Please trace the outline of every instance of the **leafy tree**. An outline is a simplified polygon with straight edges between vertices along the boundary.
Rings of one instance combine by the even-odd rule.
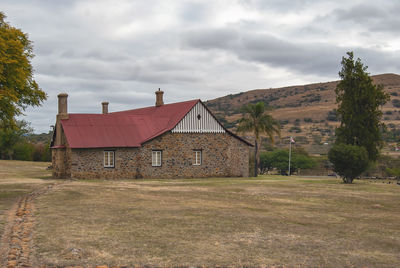
[[[35,146],[29,142],[23,141],[14,146],[13,148],[14,154],[14,159],[18,160],[31,161],[33,160],[33,155],[35,150]]]
[[[31,64],[31,60],[34,56],[33,51],[32,44],[27,35],[20,30],[11,26],[4,21],[5,17],[4,13],[0,12],[0,119],[3,125],[13,125],[15,116],[19,115],[29,106],[39,106],[46,98],[45,92],[41,90],[36,82],[33,78],[33,69]]]
[[[293,149],[292,153],[291,164],[291,171],[295,172],[301,169],[307,169],[311,168],[315,166],[315,161],[310,157],[308,155],[302,147],[297,148]],[[272,166],[278,170],[279,170],[280,174],[287,174],[288,170],[288,166],[289,150],[275,150],[272,155],[273,161]]]
[[[367,169],[369,163],[368,152],[364,147],[355,145],[343,144],[335,144],[331,149],[328,154],[329,160],[333,163],[334,167],[334,171],[342,177],[344,183],[352,183],[354,179]]]
[[[315,162],[313,159],[306,155],[300,154],[295,154],[293,157],[293,162],[292,160],[293,166],[292,164],[291,168],[293,171],[297,171],[300,169],[309,169],[315,166]]]
[[[337,144],[347,144],[361,146],[365,148],[368,153],[368,157],[370,161],[375,161],[379,154],[379,150],[382,146],[380,129],[383,124],[380,121],[382,114],[380,106],[384,105],[390,98],[389,94],[385,93],[382,85],[375,86],[366,71],[368,67],[363,65],[360,59],[354,60],[353,52],[347,52],[348,57],[343,57],[341,62],[342,68],[339,74],[341,80],[338,84],[335,90],[336,94],[336,101],[338,105],[337,113],[340,120],[340,125],[336,130]]]
[[[274,134],[280,135],[280,126],[278,121],[274,119],[271,115],[267,114],[267,109],[263,102],[259,102],[255,104],[249,104],[242,107],[241,111],[243,114],[243,118],[239,122],[238,128],[238,132],[253,132],[255,140],[255,157],[254,174],[256,177],[258,172],[259,158],[259,151],[261,144],[261,138],[263,134],[267,135],[271,142],[274,143]]]
[[[288,150],[277,150],[273,152],[273,164],[272,162],[273,167],[277,169],[278,170],[280,174],[284,175],[287,174],[288,170],[288,166],[289,152]]]
[[[24,141],[24,137],[31,133],[32,133],[32,129],[27,122],[23,121],[18,121],[12,126],[0,125],[0,155],[2,159],[13,159],[14,151],[14,147],[20,142]]]
[[[273,152],[261,152],[260,155],[260,167],[259,165],[262,174],[269,171],[273,169],[274,166],[273,165],[274,160],[273,156]]]
[[[51,160],[50,142],[49,142],[45,144],[41,143],[34,144],[34,151],[32,157],[33,159],[31,160],[36,161],[50,162]]]
[[[288,160],[289,154],[288,150],[277,150],[270,152],[260,152],[260,168],[262,172],[271,171],[274,167],[278,170],[280,174],[287,174],[288,168]],[[315,166],[315,161],[310,157],[308,155],[304,149],[300,147],[294,148],[292,152],[291,169],[294,173],[295,172],[300,169],[307,169],[311,168]]]

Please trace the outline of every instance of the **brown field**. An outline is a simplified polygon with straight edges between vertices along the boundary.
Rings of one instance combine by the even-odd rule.
[[[139,265],[166,266],[189,265],[223,266],[270,265],[299,267],[400,267],[400,185],[369,181],[357,181],[352,185],[344,185],[336,178],[316,178],[263,176],[258,178],[228,178],[118,181],[69,181],[35,199],[35,224],[33,238],[35,255],[38,263],[50,265]],[[48,177],[44,164],[0,161],[2,181],[15,181],[14,188],[19,190],[18,184],[25,185],[27,180],[30,187],[49,182],[45,179],[28,179],[31,177]],[[22,175],[17,176],[8,170],[14,170],[14,164]],[[30,191],[27,187],[20,194]]]
[[[36,163],[21,161],[12,161],[0,160],[0,236],[2,235],[7,218],[7,212],[18,199],[20,197],[32,191],[37,188],[49,183],[51,182],[49,180],[51,173],[45,170],[50,163],[36,162]]]

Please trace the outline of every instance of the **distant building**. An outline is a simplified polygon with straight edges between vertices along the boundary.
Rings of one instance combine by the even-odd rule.
[[[102,114],[68,114],[67,109],[67,94],[58,94],[58,111],[55,130],[51,146],[52,152],[53,178],[91,178],[114,179],[191,177],[248,176],[249,151],[251,144],[245,140],[225,129],[222,125],[200,100],[195,100],[163,105],[163,91],[158,90],[156,94],[156,106],[118,112],[108,113],[108,102],[102,102]]]

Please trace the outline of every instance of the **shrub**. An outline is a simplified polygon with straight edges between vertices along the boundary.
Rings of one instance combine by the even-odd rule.
[[[363,147],[358,146],[354,145],[340,144],[336,144],[329,150],[328,155],[329,160],[333,163],[334,167],[334,171],[342,177],[344,183],[352,183],[354,179],[367,169],[369,162],[367,150]]]
[[[315,144],[320,145],[322,141],[322,137],[319,135],[312,135],[312,136],[314,143]]]
[[[37,144],[34,146],[33,157],[33,161],[39,161],[50,162],[51,160],[51,152],[49,146],[49,144]]]
[[[272,156],[273,160],[272,164],[274,168],[276,168],[279,172],[279,173],[283,175],[287,174],[288,168],[288,162],[289,154],[288,150],[277,150],[273,152],[272,151]]]
[[[13,149],[14,149],[14,159],[17,160],[32,161],[33,159],[33,155],[34,149],[35,151],[34,145],[31,144],[26,142],[23,142],[16,144]]]
[[[287,174],[288,170],[288,166],[289,154],[288,150],[276,150],[271,152],[262,152],[260,155],[260,167],[263,172],[269,171],[275,168],[279,171],[279,173],[283,175]],[[301,147],[296,147],[292,149],[291,168],[291,173],[295,172],[300,169],[307,169],[311,168],[315,166],[315,161],[310,157],[308,155],[305,150]]]
[[[263,174],[273,169],[273,152],[261,152],[260,155],[260,166],[261,174]]]
[[[293,162],[292,160],[293,171],[297,171],[299,169],[308,169],[313,168],[315,164],[314,160],[306,155],[300,154],[296,154],[294,155],[293,156]]]
[[[338,121],[337,112],[337,110],[335,109],[333,110],[328,112],[327,119],[329,121]]]
[[[372,163],[364,174],[367,176],[372,177],[381,177],[396,176],[395,171],[396,173],[396,169],[399,169],[400,165],[400,158],[392,157],[388,155],[380,155],[375,163]]]
[[[381,132],[382,138],[385,142],[397,142],[400,138],[400,129],[397,129],[394,124],[390,124],[387,126],[391,129],[389,129],[385,127],[381,128]]]
[[[296,136],[296,144],[308,144],[308,140],[306,136]]]
[[[303,118],[304,122],[310,123],[313,122],[312,118],[304,118],[304,120]]]
[[[391,176],[395,176],[396,178],[400,178],[400,168],[387,168],[386,171],[387,174]]]
[[[302,131],[301,128],[300,128],[296,126],[292,127],[289,129],[289,133],[290,132],[300,133]]]

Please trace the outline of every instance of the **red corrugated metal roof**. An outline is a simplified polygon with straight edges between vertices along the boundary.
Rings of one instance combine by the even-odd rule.
[[[60,120],[70,148],[96,148],[119,147],[139,147],[143,143],[168,131],[174,128],[180,121],[200,100],[193,100],[184,102],[163,105],[158,107],[154,106],[138,109],[106,114],[69,114],[69,119]]]

